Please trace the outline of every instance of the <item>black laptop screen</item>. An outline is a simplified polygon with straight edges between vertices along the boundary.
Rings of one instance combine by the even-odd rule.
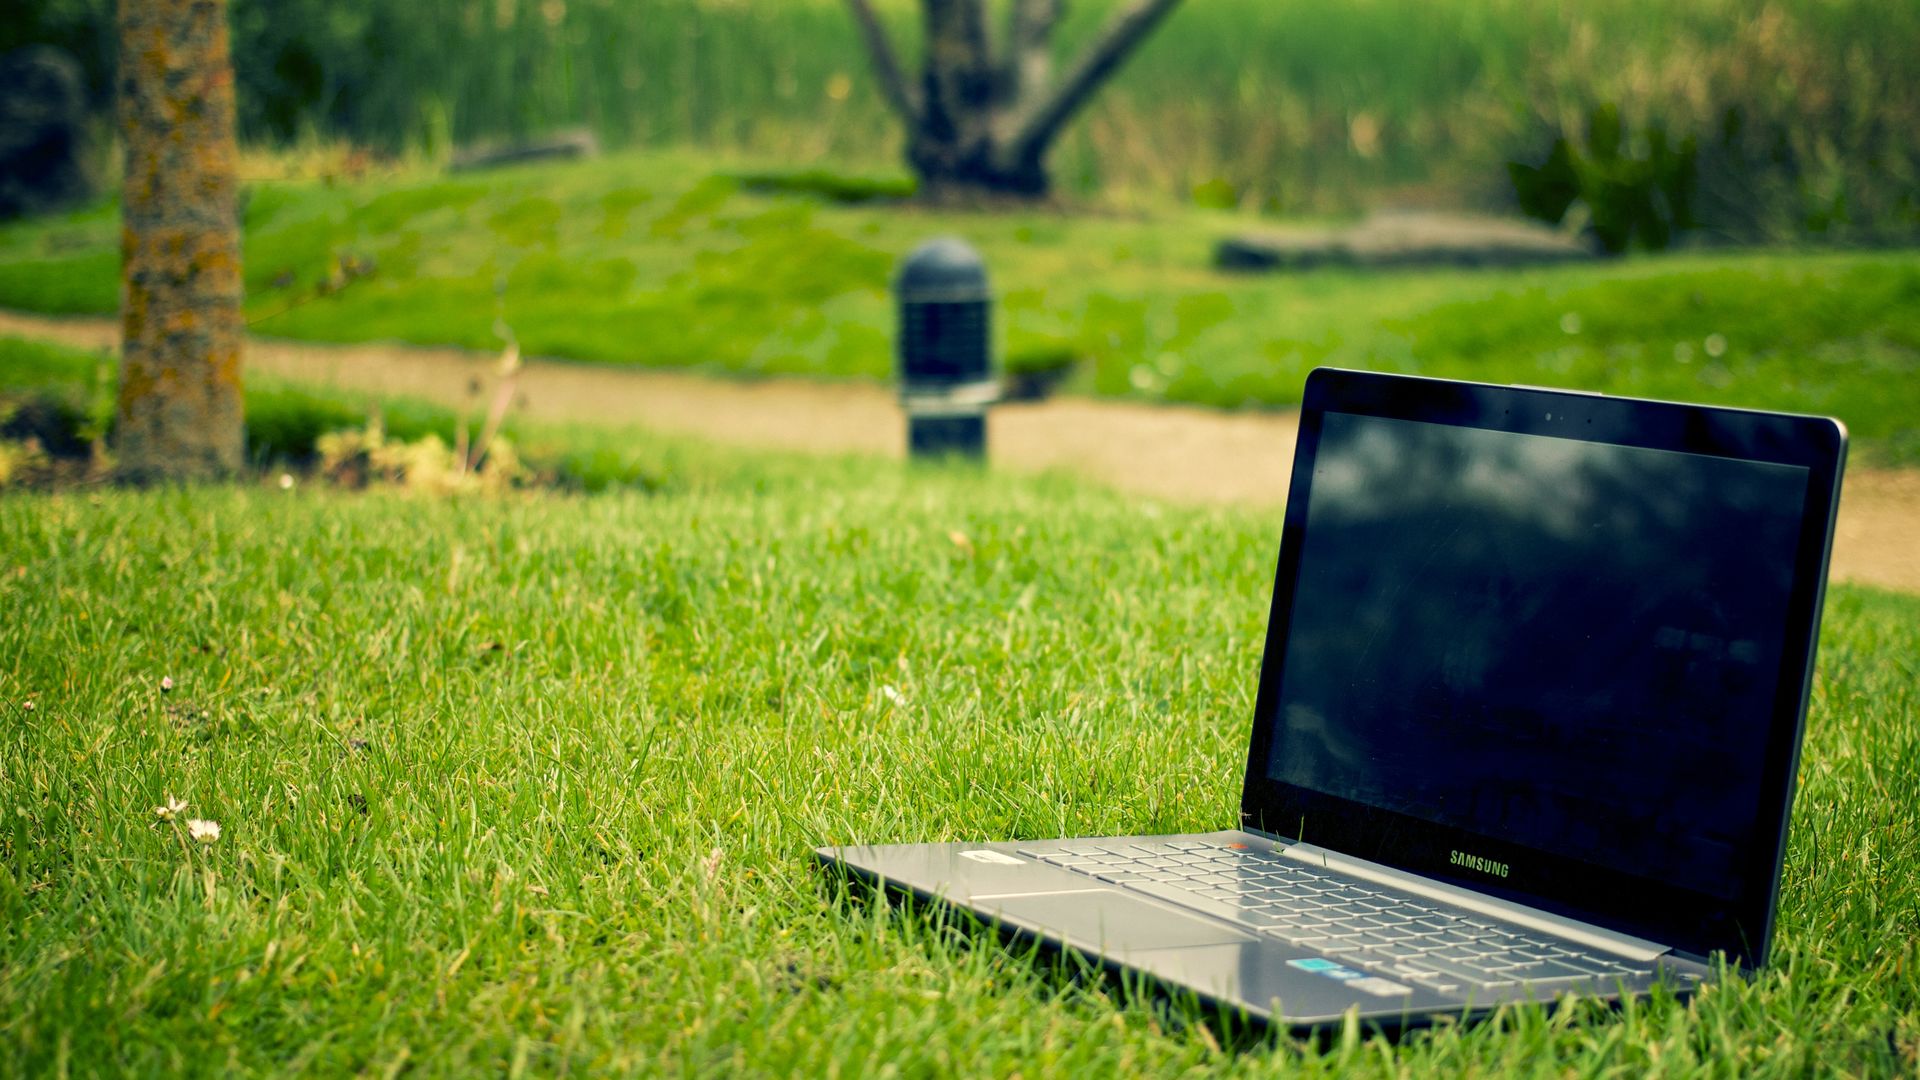
[[[1488,837],[1500,852],[1536,850],[1732,900],[1759,848],[1777,843],[1778,807],[1762,808],[1762,776],[1787,638],[1787,618],[1809,472],[1803,467],[1539,435],[1329,412],[1322,416],[1278,695],[1264,722],[1272,725],[1267,771],[1272,780]]]

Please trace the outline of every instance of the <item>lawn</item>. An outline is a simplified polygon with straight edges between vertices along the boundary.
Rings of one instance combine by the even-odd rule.
[[[1233,1038],[1186,1004],[1160,1003],[843,895],[811,866],[814,843],[1202,830],[1232,823],[1279,515],[1138,504],[1062,479],[919,470],[867,460],[757,457],[619,433],[674,476],[654,493],[441,498],[244,483],[235,489],[7,495],[0,506],[0,1074],[575,1071],[1099,1075],[1196,1070],[1392,1076],[1430,1071],[1562,1075],[1913,1074],[1920,1052],[1920,599],[1842,586],[1830,595],[1772,969],[1678,1003],[1512,1010],[1481,1026],[1444,1025],[1394,1045],[1354,1028],[1318,1047],[1278,1035]],[[222,827],[217,843],[198,845],[152,811],[171,795]]]
[[[897,258],[931,235],[961,233],[984,250],[1002,301],[1001,337],[1010,366],[1076,365],[1068,391],[1233,407],[1292,405],[1308,369],[1325,364],[1831,413],[1849,423],[1867,460],[1920,463],[1920,251],[1720,251],[1633,259],[1571,268],[1472,273],[1343,273],[1253,278],[1210,270],[1211,244],[1256,219],[1177,205],[985,214],[950,213],[749,191],[736,177],[755,163],[664,151],[462,177],[415,170],[356,181],[263,182],[252,185],[245,212],[248,314],[256,333],[320,341],[392,340],[498,349],[497,312],[531,353],[607,363],[689,368],[730,376],[888,377],[893,314],[886,287]],[[70,216],[0,226],[0,306],[60,313],[111,314],[118,305],[118,212],[105,205]]]

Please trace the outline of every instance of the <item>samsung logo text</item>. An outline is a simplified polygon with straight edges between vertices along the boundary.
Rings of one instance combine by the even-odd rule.
[[[1453,865],[1460,866],[1502,878],[1509,876],[1509,865],[1502,863],[1454,850],[1451,853],[1450,861]]]

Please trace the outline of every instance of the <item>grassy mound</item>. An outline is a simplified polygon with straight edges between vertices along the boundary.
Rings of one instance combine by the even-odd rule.
[[[1279,516],[1142,507],[1080,486],[830,459],[751,458],[682,446],[681,483],[656,495],[444,499],[267,488],[0,498],[0,1035],[0,1073],[188,1071],[698,1071],[1100,1074],[1296,1065],[1315,1073],[1894,1073],[1920,1065],[1920,795],[1919,600],[1845,587],[1831,596],[1772,971],[1678,1004],[1515,1010],[1470,1031],[1446,1025],[1393,1046],[1353,1031],[1321,1048],[1276,1038],[1231,1052],[1191,1008],[1152,1002],[842,896],[813,872],[807,850],[818,841],[1047,836],[1213,828],[1232,821]],[[152,812],[172,795],[222,831],[204,846]]]
[[[257,333],[321,341],[391,340],[496,349],[495,315],[504,316],[530,354],[731,374],[887,378],[892,366],[889,276],[898,258],[928,236],[957,232],[984,250],[1002,300],[998,325],[1010,368],[1074,364],[1067,390],[1234,407],[1294,404],[1306,371],[1324,364],[1838,413],[1873,450],[1895,460],[1920,460],[1920,262],[1915,252],[1694,254],[1570,268],[1478,273],[1323,274],[1250,280],[1209,270],[1210,244],[1247,220],[1227,213],[1168,208],[1151,214],[950,214],[884,205],[844,205],[806,193],[753,193],[710,158],[667,153],[450,178],[410,174],[351,185],[280,183],[255,186],[246,209],[248,314]],[[0,305],[51,312],[108,314],[117,307],[117,215],[107,206],[69,217],[0,227]]]

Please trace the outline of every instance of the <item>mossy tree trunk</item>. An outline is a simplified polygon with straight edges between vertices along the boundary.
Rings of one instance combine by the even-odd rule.
[[[1011,0],[1001,56],[994,57],[987,27],[987,0],[921,0],[926,53],[918,87],[909,84],[869,0],[846,0],[868,48],[884,98],[907,126],[907,160],[920,180],[922,196],[937,203],[988,198],[1040,198],[1050,192],[1045,156],[1067,123],[1180,0],[1134,0],[1119,7],[1102,32],[1057,84],[1052,80],[1052,34],[1061,14],[1064,0]]]
[[[238,229],[234,101],[226,0],[120,0],[118,104],[124,151],[122,304],[123,344],[115,444],[119,476],[133,482],[209,479],[233,474],[242,465],[242,285]]]

